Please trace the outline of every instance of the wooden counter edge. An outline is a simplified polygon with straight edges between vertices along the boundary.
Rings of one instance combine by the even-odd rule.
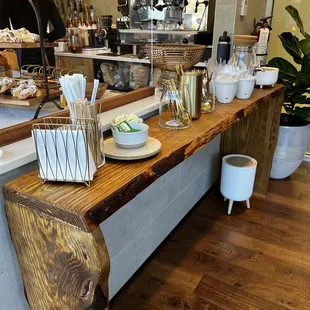
[[[125,185],[117,190],[111,195],[105,198],[101,203],[94,206],[85,214],[73,213],[53,205],[47,203],[37,198],[17,192],[11,187],[13,181],[4,186],[3,191],[5,200],[12,201],[23,205],[36,211],[57,219],[79,228],[85,231],[91,231],[97,228],[100,223],[101,223],[140,193],[157,179],[164,174],[198,151],[214,138],[234,125],[247,116],[261,104],[267,104],[273,98],[279,97],[283,91],[283,87],[279,87],[271,93],[254,102],[250,105],[246,106],[235,114],[228,117],[225,121],[213,128],[212,132],[205,132],[186,145],[184,145],[167,157],[163,158],[141,174],[135,178],[131,180]]]
[[[100,228],[89,233],[44,215],[39,215],[32,210],[17,203],[6,201],[5,208],[12,239],[18,258],[25,289],[25,295],[31,309],[94,310],[109,310],[109,291],[108,282],[110,270],[110,258],[106,244]]]

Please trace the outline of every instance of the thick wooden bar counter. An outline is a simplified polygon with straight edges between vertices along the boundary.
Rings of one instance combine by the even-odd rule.
[[[256,90],[250,100],[234,100],[232,104],[221,105],[212,113],[204,115],[193,123],[191,128],[180,131],[169,131],[159,128],[157,117],[153,117],[146,121],[150,128],[150,136],[157,138],[162,144],[162,151],[156,156],[150,159],[130,163],[126,162],[107,161],[106,165],[101,169],[90,187],[77,184],[49,183],[42,185],[39,180],[37,170],[25,175],[5,185],[3,191],[6,204],[6,212],[12,238],[19,260],[26,292],[31,309],[60,309],[64,310],[83,309],[108,309],[109,298],[108,294],[109,256],[102,233],[98,226],[156,180],[202,148],[216,136],[222,133],[222,154],[233,153],[247,154],[257,159],[258,165],[255,187],[255,194],[266,195],[273,154],[276,146],[283,95],[283,88],[277,85],[273,88]]]

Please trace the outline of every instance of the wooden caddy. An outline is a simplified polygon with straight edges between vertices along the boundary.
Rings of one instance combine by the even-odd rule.
[[[162,151],[155,157],[135,163],[112,162],[108,161],[104,167],[98,171],[98,175],[89,188],[78,184],[40,183],[36,171],[24,175],[5,185],[3,190],[7,217],[20,265],[26,293],[31,309],[50,310],[105,310],[109,308],[108,282],[110,261],[107,248],[99,225],[161,176],[201,149],[217,135],[222,134],[222,154],[235,153],[246,154],[255,158],[258,162],[255,190],[255,194],[266,195],[272,162],[276,145],[283,97],[283,87],[277,86],[271,89],[255,90],[251,100],[235,100],[232,104],[220,105],[213,113],[205,114],[187,130],[171,132],[158,127],[157,116],[145,121],[150,127],[150,136],[155,137],[162,142]]]

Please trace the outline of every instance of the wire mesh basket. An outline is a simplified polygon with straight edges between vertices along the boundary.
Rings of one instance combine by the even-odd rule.
[[[44,123],[33,125],[32,134],[36,150],[39,169],[39,176],[43,184],[45,181],[73,182],[84,183],[89,186],[94,177],[98,167],[101,167],[105,162],[104,155],[102,149],[102,134],[100,124],[91,118],[82,118],[78,119],[64,118],[51,118],[44,118]]]
[[[202,45],[183,44],[173,43],[160,43],[156,44],[148,44],[145,48],[148,55],[154,65],[162,70],[176,72],[176,65],[181,65],[185,71],[190,69],[201,60],[204,51],[206,47]]]

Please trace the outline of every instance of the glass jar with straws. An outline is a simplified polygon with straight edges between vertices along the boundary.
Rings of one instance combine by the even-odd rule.
[[[161,98],[159,112],[159,126],[163,128],[170,129],[184,129],[189,127],[192,122],[190,110],[190,96],[188,88],[188,84],[175,82],[174,80],[166,80],[164,84],[164,90]]]

